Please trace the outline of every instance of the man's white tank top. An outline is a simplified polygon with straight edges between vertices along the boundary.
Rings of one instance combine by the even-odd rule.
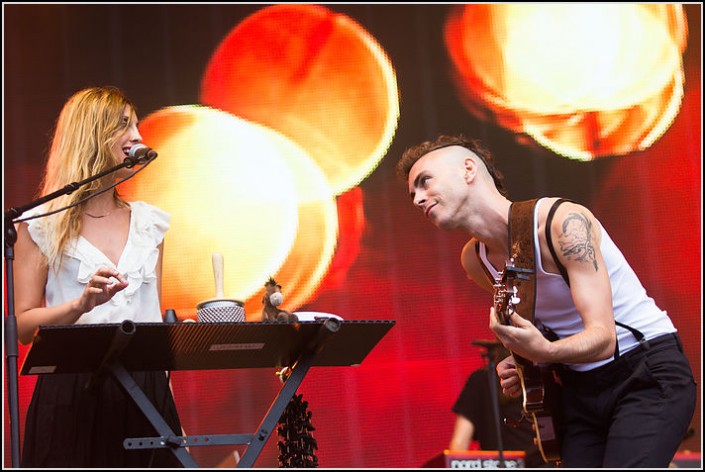
[[[610,279],[615,320],[641,332],[647,340],[677,330],[665,311],[661,310],[647,294],[645,289],[619,249],[612,240],[601,224],[602,238],[600,248]],[[540,255],[538,232],[538,224],[534,228],[534,240],[536,259],[536,292],[535,323],[538,328],[547,327],[562,339],[584,330],[582,319],[573,301],[569,287],[561,275],[544,271]],[[621,355],[637,347],[639,343],[630,330],[617,325],[616,329],[619,353]],[[613,357],[601,361],[578,364],[566,364],[569,368],[579,371],[591,370],[612,361]],[[499,278],[499,273],[488,260],[484,243],[480,243],[479,252],[480,259],[495,279]],[[539,207],[546,199],[540,199],[534,207],[534,222],[538,221],[537,215]]]

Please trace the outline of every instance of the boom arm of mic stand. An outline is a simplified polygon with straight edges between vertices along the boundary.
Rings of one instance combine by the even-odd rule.
[[[5,218],[6,226],[8,216],[12,222],[23,213],[38,206],[61,196],[71,194],[80,187],[96,180],[125,167],[131,168],[135,164],[134,159],[126,158],[123,162],[113,167],[88,178],[78,182],[71,183],[56,191],[39,198],[23,206],[11,208],[5,212]],[[6,232],[7,235],[7,227]]]
[[[14,220],[27,211],[63,195],[67,195],[75,191],[81,186],[103,177],[124,167],[132,167],[135,163],[133,159],[126,158],[122,163],[98,174],[78,182],[71,183],[58,190],[25,205],[11,208],[4,213],[4,233],[5,237],[4,250],[7,291],[7,305],[8,311],[4,321],[5,349],[10,419],[12,467],[18,469],[20,460],[18,375],[18,339],[17,322],[14,303],[13,263],[14,259],[14,245],[17,239],[17,234],[14,225]]]

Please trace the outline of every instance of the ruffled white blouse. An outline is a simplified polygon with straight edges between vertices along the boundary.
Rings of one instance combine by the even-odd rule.
[[[156,267],[159,256],[158,247],[170,225],[170,215],[162,210],[145,202],[130,202],[131,216],[128,238],[126,245],[116,266],[109,258],[82,236],[67,245],[60,270],[49,269],[45,290],[46,306],[54,306],[79,297],[82,293],[91,276],[102,266],[116,268],[130,283],[125,289],[114,295],[112,299],[84,314],[77,320],[76,324],[118,323],[124,320],[131,320],[135,322],[161,322],[162,318],[157,283]],[[30,236],[44,254],[48,254],[46,227],[46,219],[38,218],[27,222]],[[40,206],[24,214],[23,216],[42,213],[44,209]]]

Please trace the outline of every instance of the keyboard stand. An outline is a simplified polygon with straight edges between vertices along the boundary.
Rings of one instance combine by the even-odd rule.
[[[354,366],[359,364],[396,322],[388,320],[362,321],[345,321],[329,318],[320,321],[290,323],[272,322],[205,323],[135,323],[128,321],[118,324],[41,326],[22,366],[22,375],[94,372],[93,379],[103,375],[112,375],[132,399],[155,429],[159,436],[124,439],[125,449],[169,449],[184,467],[193,468],[199,466],[185,447],[240,444],[248,446],[236,467],[251,468],[275,429],[288,404],[312,366]],[[290,372],[254,434],[232,434],[181,436],[172,430],[130,375],[129,371],[258,368],[291,368]],[[74,348],[81,345],[80,353]]]

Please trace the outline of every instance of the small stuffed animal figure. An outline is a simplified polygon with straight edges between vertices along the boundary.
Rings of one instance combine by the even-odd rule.
[[[298,317],[295,315],[285,310],[281,310],[277,308],[283,301],[283,296],[281,292],[281,287],[271,276],[265,284],[265,293],[262,300],[263,304],[262,316],[261,321],[278,321],[289,322],[298,321]]]

